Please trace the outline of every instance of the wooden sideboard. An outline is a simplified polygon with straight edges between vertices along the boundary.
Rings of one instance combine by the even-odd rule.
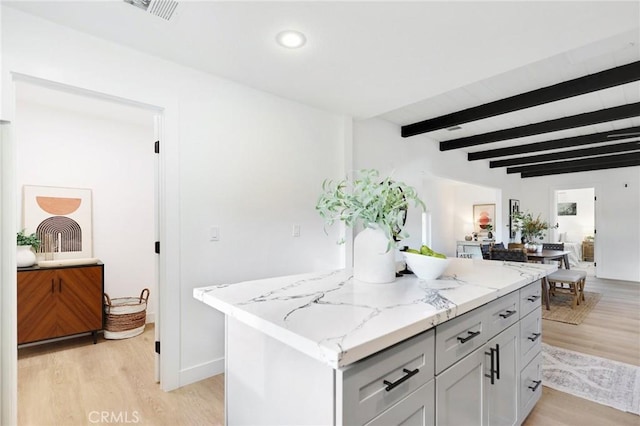
[[[582,244],[582,260],[584,261],[593,262],[594,260],[594,242],[592,241],[583,241]]]
[[[103,328],[104,264],[48,268],[29,267],[17,269],[17,302],[18,344],[27,343],[88,332],[92,332],[95,344],[97,340],[97,332]]]

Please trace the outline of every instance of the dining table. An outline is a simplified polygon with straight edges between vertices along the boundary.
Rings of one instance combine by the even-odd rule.
[[[527,252],[528,261],[532,261],[534,262],[538,261],[542,263],[548,263],[553,260],[562,260],[565,269],[570,269],[569,257],[570,251],[560,250],[544,250],[536,252]]]

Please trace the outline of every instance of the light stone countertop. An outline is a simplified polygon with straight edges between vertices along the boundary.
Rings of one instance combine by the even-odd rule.
[[[311,273],[204,287],[193,289],[193,297],[208,305],[334,368],[339,368],[350,364],[518,289],[547,275],[557,269],[555,265],[452,258],[450,265],[440,279],[423,281],[409,274],[389,284],[371,284],[355,281],[350,270]]]

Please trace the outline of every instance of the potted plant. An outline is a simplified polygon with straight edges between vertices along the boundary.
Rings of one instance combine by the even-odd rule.
[[[28,235],[25,234],[25,230],[23,229],[17,233],[17,243],[16,262],[18,267],[26,267],[31,266],[36,263],[36,257],[33,250],[37,250],[40,245],[40,240],[35,233]]]
[[[354,278],[368,282],[390,282],[395,280],[395,253],[392,249],[398,241],[409,236],[403,229],[408,208],[411,202],[425,210],[425,205],[419,198],[414,188],[403,183],[395,181],[389,177],[381,179],[378,170],[364,169],[357,172],[353,182],[346,179],[336,182],[325,180],[322,185],[322,192],[315,208],[328,226],[341,220],[346,226],[353,227],[360,225],[365,228],[354,238]]]
[[[558,228],[556,226],[552,226],[547,222],[541,219],[539,214],[534,218],[532,213],[528,212],[516,212],[512,214],[514,229],[519,230],[521,234],[522,242],[529,245],[528,250],[534,251],[542,247],[536,240],[540,240],[541,243],[545,236],[545,230]]]

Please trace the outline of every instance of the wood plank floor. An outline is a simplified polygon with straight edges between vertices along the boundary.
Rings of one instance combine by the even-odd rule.
[[[100,338],[97,345],[93,345],[90,337],[19,349],[19,406],[18,415],[19,425],[47,426],[52,425],[122,424],[129,423],[148,425],[219,425],[224,423],[224,377],[220,375],[167,393],[162,391],[154,381],[153,325],[148,325],[145,333],[132,339],[108,341]],[[588,276],[586,290],[602,292],[602,298],[583,323],[578,326],[543,320],[543,341],[552,345],[640,366],[640,284],[603,280]],[[630,414],[544,387],[542,398],[524,424],[530,426],[576,425],[584,426],[619,425],[640,426],[640,416]],[[107,415],[106,421],[96,422],[99,417]]]

